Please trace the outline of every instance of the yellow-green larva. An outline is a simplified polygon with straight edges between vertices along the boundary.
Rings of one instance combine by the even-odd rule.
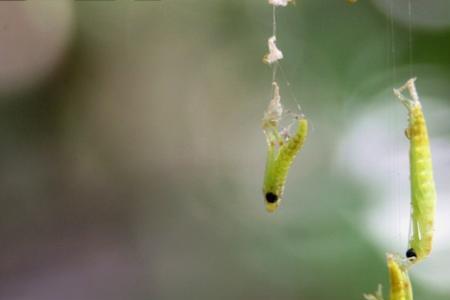
[[[410,162],[411,200],[411,231],[406,256],[413,262],[417,262],[427,257],[430,253],[432,249],[432,243],[434,232],[434,226],[436,199],[435,185],[433,175],[432,161],[429,141],[426,123],[419,98],[415,88],[415,78],[407,81],[405,85],[398,89],[393,89],[396,95],[407,108],[409,116],[409,123],[405,133],[410,142],[409,158]],[[406,89],[410,92],[412,99],[407,98],[401,93]]]
[[[290,136],[287,129],[280,132],[278,127],[283,111],[280,101],[279,90],[278,86],[274,81],[274,96],[265,114],[263,121],[263,129],[267,139],[268,149],[265,174],[263,188],[263,192],[267,211],[272,212],[276,210],[279,206],[281,201],[286,180],[289,170],[296,156],[304,144],[308,131],[308,121],[302,116],[296,116],[297,127],[294,134]]]
[[[263,190],[267,210],[271,212],[275,211],[278,207],[281,201],[287,176],[290,168],[297,154],[303,146],[308,133],[308,123],[306,119],[303,118],[298,120],[297,130],[295,134],[277,148],[275,144],[269,146],[268,153]]]
[[[403,262],[401,258],[392,254],[387,254],[387,263],[389,275],[390,287],[390,300],[413,300],[413,295],[412,288],[407,269],[407,263]],[[382,290],[380,285],[377,292],[372,295],[363,295],[368,300],[383,300]]]
[[[399,263],[399,259],[388,253],[387,258],[387,262],[389,274],[390,282],[390,300],[413,300],[413,295],[412,288],[409,277],[406,267]]]

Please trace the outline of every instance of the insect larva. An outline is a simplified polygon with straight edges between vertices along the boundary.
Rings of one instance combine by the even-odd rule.
[[[263,128],[268,144],[268,150],[263,190],[267,211],[272,212],[276,210],[280,204],[283,194],[284,187],[289,170],[297,154],[303,146],[308,132],[308,121],[302,116],[296,117],[297,121],[297,128],[295,133],[291,136],[288,135],[288,130],[286,129],[279,132],[278,125],[282,115],[283,110],[280,101],[279,90],[278,86],[274,81],[274,96],[265,114],[263,121]]]
[[[432,249],[432,243],[434,231],[434,227],[436,196],[435,185],[433,177],[432,161],[427,128],[420,101],[415,86],[416,77],[407,81],[405,85],[398,89],[394,89],[394,93],[407,108],[409,115],[409,125],[406,131],[406,135],[410,142],[410,149],[409,153],[410,163],[411,199],[411,227],[408,248],[406,255],[411,261],[416,262],[421,260],[428,256]],[[402,93],[406,88],[413,99],[406,98]]]
[[[390,282],[390,300],[412,300],[413,298],[412,288],[407,270],[405,265],[400,258],[395,256],[391,254],[387,254],[387,263],[389,272]]]
[[[407,269],[408,264],[399,257],[392,254],[387,254],[387,263],[390,281],[390,300],[413,300],[413,295],[412,288],[409,277]],[[368,300],[383,300],[382,289],[380,284],[376,293],[371,295],[363,295]]]
[[[285,142],[278,147],[275,145],[269,146],[268,157],[266,164],[266,171],[263,190],[266,203],[266,207],[269,212],[275,211],[281,201],[287,176],[290,168],[297,154],[302,147],[306,138],[308,129],[308,124],[306,119],[302,118],[298,120],[297,130],[295,134]]]

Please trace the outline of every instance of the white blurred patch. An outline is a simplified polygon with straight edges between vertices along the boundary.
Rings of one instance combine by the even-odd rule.
[[[366,198],[372,203],[362,217],[363,231],[369,233],[369,237],[380,247],[380,252],[405,252],[407,248],[410,206],[409,163],[408,154],[409,144],[403,132],[407,125],[407,113],[400,103],[393,100],[393,96],[389,96],[390,90],[377,96],[374,102],[379,104],[359,113],[359,117],[349,126],[349,130],[344,134],[337,158],[338,165],[345,173],[353,175],[357,181],[368,188],[369,193]],[[450,277],[447,272],[450,266],[450,204],[447,200],[450,196],[450,186],[448,182],[450,171],[450,143],[447,137],[439,136],[439,128],[450,128],[450,108],[444,105],[445,102],[422,95],[422,101],[429,131],[438,199],[435,240],[433,251],[430,257],[411,271],[416,280],[422,280],[428,287],[450,291]]]

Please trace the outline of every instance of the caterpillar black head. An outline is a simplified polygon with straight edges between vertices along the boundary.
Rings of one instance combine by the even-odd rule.
[[[410,260],[415,260],[417,259],[417,255],[414,249],[413,248],[409,248],[411,249],[408,249],[406,253],[406,257]]]
[[[267,202],[270,203],[276,203],[278,200],[279,199],[277,195],[271,192],[267,192],[269,193],[266,193],[265,197]]]
[[[265,195],[266,208],[268,212],[274,212],[278,207],[280,203],[281,199],[279,196],[272,192],[267,192]]]

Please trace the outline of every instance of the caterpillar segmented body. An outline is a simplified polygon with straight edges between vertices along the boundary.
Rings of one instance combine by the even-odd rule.
[[[295,133],[289,136],[289,128],[279,131],[278,126],[283,113],[283,109],[280,102],[279,89],[278,85],[274,81],[274,95],[265,114],[263,121],[263,130],[266,136],[268,146],[268,150],[263,188],[263,192],[267,211],[272,212],[276,210],[279,206],[283,195],[284,188],[289,170],[296,156],[304,144],[308,131],[308,121],[302,116],[296,116],[297,126]]]
[[[413,300],[413,295],[412,286],[409,277],[407,269],[410,261],[405,261],[398,256],[391,254],[387,254],[386,256],[390,282],[390,300]],[[369,295],[364,295],[366,300],[383,300],[382,289],[380,284],[377,293]]]
[[[297,132],[286,142],[279,146],[278,151],[276,145],[269,146],[265,177],[263,191],[265,197],[266,207],[269,212],[273,212],[280,204],[282,197],[287,176],[290,168],[297,154],[302,147],[307,136],[308,124],[306,119],[299,119],[297,126]]]
[[[432,249],[432,243],[434,232],[434,226],[436,199],[435,185],[433,175],[432,161],[429,141],[426,123],[421,104],[414,83],[416,79],[414,78],[407,81],[405,85],[398,89],[394,89],[394,93],[407,108],[409,115],[409,124],[406,130],[406,135],[410,142],[409,158],[410,162],[411,200],[411,225],[410,236],[406,256],[413,262],[417,262],[427,257],[430,253]],[[401,94],[406,89],[410,92],[412,99],[407,98]]]
[[[389,272],[390,282],[390,300],[412,300],[413,298],[412,288],[407,270],[405,266],[401,262],[399,258],[391,254],[387,254],[387,263]]]

